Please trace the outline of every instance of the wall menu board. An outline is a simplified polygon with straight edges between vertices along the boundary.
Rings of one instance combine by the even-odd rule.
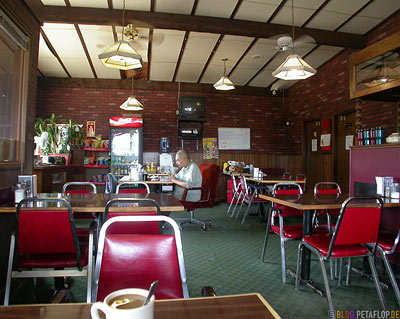
[[[221,150],[250,150],[250,128],[218,128],[218,148]]]

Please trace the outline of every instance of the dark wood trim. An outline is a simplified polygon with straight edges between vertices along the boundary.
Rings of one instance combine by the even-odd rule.
[[[234,71],[238,65],[239,65],[242,60],[247,54],[255,44],[257,42],[258,38],[254,38],[248,47],[242,55],[228,73],[227,76],[230,77],[230,76]]]
[[[92,72],[94,76],[94,78],[98,78],[96,72],[91,58],[81,32],[79,27],[76,23],[74,26],[79,38],[84,51],[89,64]]]
[[[147,55],[148,60],[147,67],[147,80],[150,80],[151,61],[152,57],[152,52],[153,34],[153,30],[155,29],[150,29],[149,32],[148,50]]]
[[[337,31],[354,18],[360,12],[363,10],[373,2],[376,0],[370,0],[365,4],[358,10],[354,13],[340,25],[333,31]],[[375,26],[374,29],[376,28]]]
[[[184,37],[184,39],[182,43],[181,48],[177,62],[175,67],[174,74],[172,80],[172,82],[175,82],[177,74],[179,70],[181,63],[182,58],[187,42],[190,32],[188,31],[186,31]]]
[[[41,26],[40,31],[40,33],[42,36],[46,44],[51,52],[58,61],[65,72],[70,79],[72,77],[63,63],[60,57],[46,35],[44,31]]]
[[[48,77],[50,78],[38,78],[38,88],[88,88],[111,89],[123,89],[125,90],[130,87],[131,79],[126,79],[122,80],[116,79],[105,79],[59,78]],[[182,93],[187,92],[221,94],[233,96],[237,95],[256,96],[260,96],[278,98],[282,96],[278,94],[273,96],[270,90],[266,88],[253,87],[235,86],[235,90],[220,92],[215,90],[212,84],[180,83]],[[136,79],[135,82],[135,90],[167,91],[177,92],[179,83],[176,82],[150,81]]]
[[[25,4],[29,7],[30,10],[38,21],[39,21],[40,25],[43,25],[44,14],[43,14],[45,5],[44,7],[43,3],[39,0],[24,0]]]
[[[230,19],[233,19],[241,5],[243,1],[244,0],[238,0],[238,1],[230,16]]]
[[[125,19],[126,23],[132,23],[137,27],[141,27],[167,29],[225,34],[264,38],[268,38],[280,34],[286,33],[291,34],[293,27],[286,25],[272,24],[234,19],[200,16],[131,10],[126,10],[125,15]],[[55,23],[87,24],[91,25],[95,24],[100,25],[120,25],[122,10],[93,8],[49,6],[45,6],[44,13],[44,21]],[[295,32],[297,36],[305,34],[310,36],[315,39],[317,44],[348,47],[357,49],[364,48],[366,44],[366,37],[361,35],[308,28],[295,27]]]
[[[195,0],[193,4],[192,10],[191,13],[192,16],[195,15],[195,12],[197,8],[198,2],[200,0]]]
[[[155,8],[155,0],[151,0],[150,5],[150,12],[154,12]]]

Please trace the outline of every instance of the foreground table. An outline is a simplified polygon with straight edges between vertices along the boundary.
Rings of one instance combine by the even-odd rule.
[[[106,194],[102,193],[100,194],[66,194],[65,198],[71,205],[74,213],[103,213],[106,205],[109,200],[116,198],[133,198],[142,199],[146,198],[155,200],[159,204],[161,212],[184,211],[183,205],[171,194],[160,193],[140,194]],[[16,213],[16,205],[10,202],[9,204],[0,206],[0,213]],[[63,198],[62,194],[58,193],[42,193],[37,196],[39,198]],[[124,208],[113,208],[113,210],[124,211]],[[48,207],[42,206],[43,210],[50,207],[50,203]],[[129,211],[129,208],[125,209]]]
[[[281,318],[260,294],[248,294],[246,295],[226,296],[198,298],[167,300],[156,301],[154,319],[188,319],[199,318],[228,319],[264,319]],[[47,319],[51,318],[62,319],[91,319],[90,310],[91,304],[81,304],[55,304],[14,306],[0,307],[0,318],[15,319]]]

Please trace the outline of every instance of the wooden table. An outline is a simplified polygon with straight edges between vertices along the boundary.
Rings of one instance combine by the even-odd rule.
[[[191,319],[202,318],[225,319],[264,319],[281,318],[260,294],[248,294],[246,295],[224,296],[200,298],[165,300],[156,300],[154,318],[157,319]],[[48,319],[52,318],[63,319],[91,319],[90,310],[91,304],[75,303],[77,304],[49,304],[41,305],[5,306],[0,306],[0,318],[15,319]]]
[[[153,199],[159,204],[161,212],[184,211],[184,206],[171,194],[160,193],[140,194],[103,194],[68,194],[64,197],[71,205],[74,213],[103,213],[106,205],[109,200],[116,198],[136,198],[140,199],[144,198]],[[16,206],[12,203],[0,206],[0,213],[16,213]],[[58,193],[42,193],[38,194],[38,198],[63,198],[62,194]],[[118,208],[118,211],[130,210],[128,208]],[[45,209],[52,206],[48,206],[42,208]]]
[[[118,183],[128,182],[130,183],[139,182],[143,182],[150,185],[151,184],[162,184],[166,185],[168,184],[170,185],[174,183],[168,180],[168,179],[164,181],[158,180],[154,180],[138,181],[129,179],[129,176],[125,176],[119,180]]]
[[[303,236],[312,234],[312,218],[314,210],[333,209],[340,209],[344,201],[352,195],[347,193],[343,193],[339,195],[320,195],[316,196],[311,192],[307,192],[302,195],[282,195],[260,194],[260,198],[276,203],[301,210],[303,211]],[[302,274],[303,278],[301,278],[302,282],[313,289],[315,289],[310,283],[310,272],[311,252],[305,247],[302,257]],[[400,207],[400,199],[383,198],[384,207]]]
[[[246,177],[246,180],[258,183],[269,184],[288,183],[294,183],[301,184],[305,184],[305,181],[300,181],[284,179],[280,179],[276,177],[270,177],[265,175],[263,179],[251,177]]]

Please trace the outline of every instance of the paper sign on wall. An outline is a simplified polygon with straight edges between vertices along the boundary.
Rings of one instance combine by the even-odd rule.
[[[322,147],[326,148],[330,147],[331,135],[332,134],[322,134],[321,136],[321,140],[320,145],[322,149]]]
[[[317,150],[317,146],[318,142],[317,144],[317,139],[312,139],[311,142],[311,150],[312,152],[316,152]]]
[[[350,150],[350,147],[353,146],[353,135],[347,135],[345,138],[345,148],[346,150]]]

